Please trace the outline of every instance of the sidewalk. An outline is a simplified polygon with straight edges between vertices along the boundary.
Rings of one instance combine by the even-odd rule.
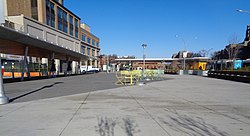
[[[194,76],[184,76],[165,75],[170,79],[162,81],[149,83],[143,86],[130,86],[92,92],[68,96],[37,100],[19,103],[12,103],[5,105],[0,105],[0,134],[6,136],[101,136],[191,136],[198,136],[202,135],[207,136],[248,136],[250,133],[250,84],[241,83],[216,79]]]

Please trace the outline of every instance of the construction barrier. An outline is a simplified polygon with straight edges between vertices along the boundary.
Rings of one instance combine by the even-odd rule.
[[[13,73],[14,73],[14,77],[21,77],[22,72],[4,72],[3,76],[8,77],[13,77]],[[41,72],[30,72],[30,76],[32,77],[36,77],[41,75]],[[25,77],[27,77],[27,73],[25,71],[24,76]]]

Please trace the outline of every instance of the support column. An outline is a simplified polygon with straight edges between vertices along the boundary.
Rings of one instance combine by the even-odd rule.
[[[41,58],[41,63],[43,67],[42,68],[42,76],[48,76],[48,60],[47,58]],[[45,67],[46,65],[47,67]]]
[[[70,61],[71,57],[70,59],[70,56],[66,57],[67,59],[67,74],[65,75],[70,74],[71,76],[72,72],[72,67]]]
[[[76,61],[72,61],[72,65],[71,63],[72,67],[72,74],[78,74],[77,70],[78,72],[78,66]]]
[[[55,59],[55,63],[56,71],[56,75],[59,75],[60,73],[60,60],[59,59]]]
[[[77,74],[81,74],[80,68],[81,64],[81,60],[78,60],[77,63]]]
[[[0,69],[1,67],[0,74],[0,104],[5,104],[9,103],[9,98],[5,95],[3,83],[2,68],[1,57],[0,59]]]
[[[49,70],[50,74],[49,77],[55,77],[56,72],[55,74],[56,70],[55,61],[54,57],[55,59],[55,53],[53,52],[49,58],[50,61],[48,62],[51,63],[50,66]]]
[[[25,67],[27,67],[27,60],[28,50],[28,46],[26,46],[25,49],[25,54],[23,62],[22,72],[21,77],[21,81],[25,80],[24,79],[24,75]]]
[[[29,63],[27,58],[26,60],[27,70],[27,75],[30,80],[31,75],[30,77],[30,69],[29,65],[32,61],[32,57],[30,55],[29,57]]]

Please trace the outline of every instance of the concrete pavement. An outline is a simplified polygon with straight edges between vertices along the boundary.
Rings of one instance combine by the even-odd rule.
[[[6,105],[0,105],[0,134],[6,136],[100,136],[191,136],[248,136],[250,133],[250,84],[236,82],[195,76],[182,75],[184,76],[165,75],[169,79],[162,81],[149,83],[144,86],[130,86],[96,91],[66,96],[15,103],[11,103]]]
[[[8,83],[4,84],[5,91],[6,95],[10,98],[11,102],[24,102],[34,100],[50,98],[71,95],[89,92],[93,91],[100,90],[115,88],[120,87],[120,86],[115,85],[116,80],[115,73],[111,73],[107,74],[108,73],[99,72],[101,73],[93,74],[87,74],[83,75],[71,76],[56,78],[45,79],[39,80],[35,80],[20,82]]]

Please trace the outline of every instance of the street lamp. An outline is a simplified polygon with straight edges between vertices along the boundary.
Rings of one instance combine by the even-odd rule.
[[[187,57],[186,47],[186,43],[185,39],[179,36],[180,35],[175,35],[175,37],[181,39],[183,41],[184,47],[184,51],[182,52],[183,62],[183,69],[184,71],[186,66],[185,57]]]
[[[143,50],[143,71],[142,75],[143,73],[143,77],[144,79],[145,67],[145,60],[146,58],[145,49],[147,46],[147,44],[142,44]]]
[[[245,10],[237,9],[236,11],[243,13],[245,13],[250,14],[250,12]]]
[[[181,39],[184,45],[184,51],[186,51],[186,47],[187,43],[186,45],[186,40],[178,35],[175,35],[175,37]]]
[[[140,81],[139,85],[144,85],[145,83],[145,76],[144,78],[145,72],[145,60],[146,58],[145,49],[147,46],[147,44],[142,44],[143,50],[143,63],[142,76],[142,81]]]

